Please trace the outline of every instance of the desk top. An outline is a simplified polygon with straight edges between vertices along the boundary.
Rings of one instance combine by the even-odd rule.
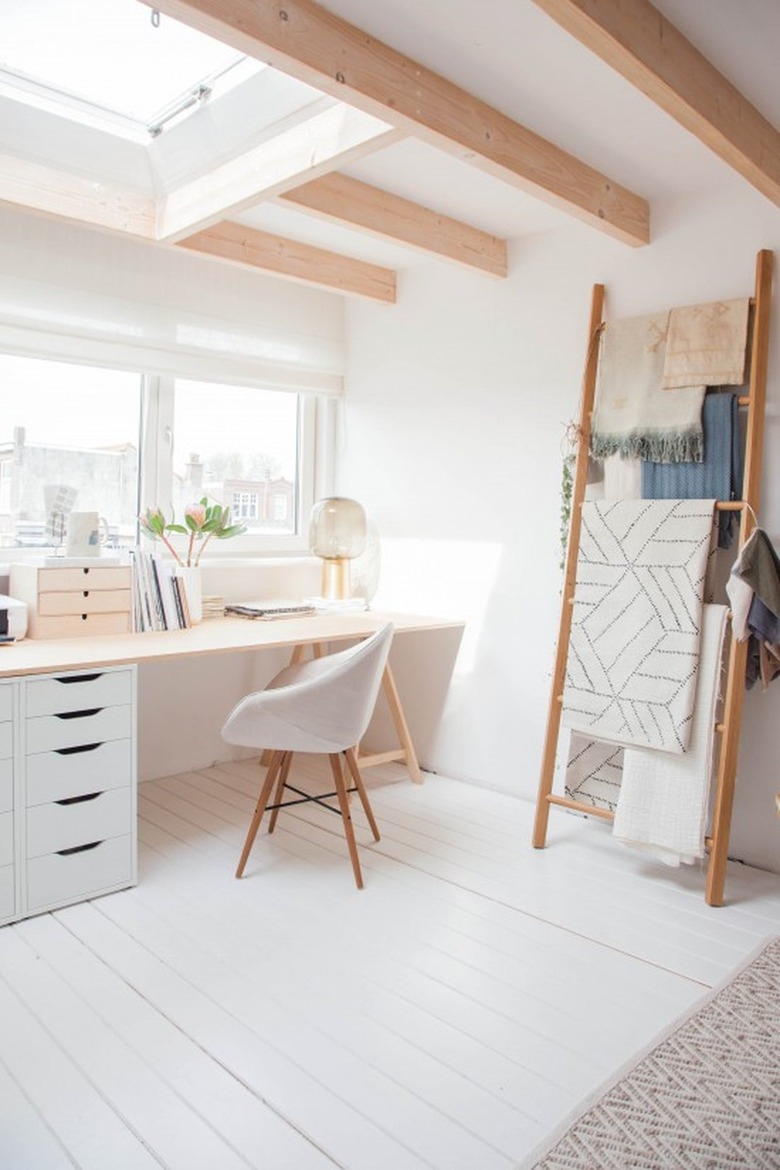
[[[368,636],[388,621],[393,621],[396,633],[459,628],[464,624],[460,621],[404,614],[393,614],[365,611],[351,614],[319,614],[272,620],[251,620],[235,617],[207,619],[191,629],[173,631],[94,636],[66,639],[24,639],[16,643],[0,645],[0,679],[21,675],[155,661],[199,655],[290,647],[320,642],[330,642]]]

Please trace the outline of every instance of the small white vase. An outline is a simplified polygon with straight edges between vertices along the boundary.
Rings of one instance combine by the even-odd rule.
[[[183,581],[191,622],[194,626],[202,620],[202,590],[201,571],[199,566],[183,567],[177,569],[177,576]]]

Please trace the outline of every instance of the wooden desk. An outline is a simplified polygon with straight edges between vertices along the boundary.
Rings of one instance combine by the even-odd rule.
[[[216,654],[289,648],[299,658],[309,646],[315,651],[325,643],[358,639],[369,636],[388,621],[392,621],[397,634],[459,627],[462,622],[404,614],[391,614],[366,611],[352,614],[321,614],[272,620],[250,620],[234,617],[206,620],[191,629],[137,634],[92,636],[68,639],[25,639],[17,643],[0,645],[0,678],[70,670],[77,670]],[[382,680],[400,747],[389,752],[361,755],[361,766],[370,766],[394,760],[405,762],[413,780],[419,784],[422,780],[418,761],[389,664]]]

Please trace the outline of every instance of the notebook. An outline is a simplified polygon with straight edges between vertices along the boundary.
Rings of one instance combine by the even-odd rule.
[[[299,601],[285,600],[263,600],[261,601],[234,603],[225,605],[225,614],[249,618],[270,620],[277,618],[294,617],[317,613],[316,608],[311,604]]]

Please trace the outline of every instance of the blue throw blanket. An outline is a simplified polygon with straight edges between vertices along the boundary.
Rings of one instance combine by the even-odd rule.
[[[642,461],[642,499],[702,499],[733,500],[741,498],[743,474],[743,452],[738,420],[737,396],[730,392],[712,392],[705,395],[702,411],[704,446],[704,462],[660,463]],[[722,511],[719,515],[719,547],[728,549],[731,545],[736,513]]]

